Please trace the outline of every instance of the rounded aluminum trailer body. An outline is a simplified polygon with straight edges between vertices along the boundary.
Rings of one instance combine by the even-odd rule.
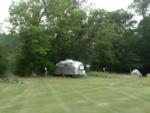
[[[56,69],[55,74],[58,75],[76,75],[85,76],[86,74],[85,69],[84,71],[84,66],[82,62],[70,60],[65,60],[67,61],[60,61],[60,62],[56,64]]]

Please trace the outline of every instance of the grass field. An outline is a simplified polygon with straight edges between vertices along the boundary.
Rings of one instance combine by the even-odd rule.
[[[20,79],[24,84],[17,83],[19,84],[0,83],[0,113],[150,113],[150,78],[141,78],[119,77],[114,77],[108,78],[100,77],[95,77],[79,78],[75,79],[71,78],[56,78],[50,77],[52,78],[32,78]]]

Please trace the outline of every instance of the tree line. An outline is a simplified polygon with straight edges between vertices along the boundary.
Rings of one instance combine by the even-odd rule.
[[[143,69],[148,71],[150,68],[150,24],[150,0],[134,0],[132,4],[130,5],[128,10],[121,9],[116,11],[109,11],[102,9],[93,9],[88,13],[83,7],[83,2],[85,5],[85,0],[80,1],[76,0],[21,0],[17,2],[13,2],[9,9],[9,13],[10,15],[9,20],[12,26],[11,27],[9,34],[1,33],[0,37],[0,69],[1,75],[6,70],[12,71],[14,73],[23,76],[30,75],[33,73],[41,74],[44,73],[44,67],[48,67],[49,73],[53,73],[55,69],[55,64],[59,61],[67,59],[72,59],[81,61],[85,64],[90,64],[92,70],[100,71],[105,67],[107,71],[112,72],[127,73],[134,68]],[[135,14],[141,15],[142,19],[138,22],[132,18],[136,15]]]

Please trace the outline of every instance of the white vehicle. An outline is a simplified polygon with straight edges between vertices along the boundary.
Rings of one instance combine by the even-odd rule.
[[[57,75],[61,75],[76,76],[86,76],[86,72],[85,72],[83,63],[81,62],[68,59],[67,60],[58,62],[56,65],[56,69],[55,74]]]

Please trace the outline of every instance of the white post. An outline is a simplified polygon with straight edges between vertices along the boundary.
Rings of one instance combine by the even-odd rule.
[[[48,72],[47,71],[47,67],[45,67],[45,77],[47,77]]]
[[[104,66],[103,68],[103,72],[105,73],[106,72],[106,68]]]

